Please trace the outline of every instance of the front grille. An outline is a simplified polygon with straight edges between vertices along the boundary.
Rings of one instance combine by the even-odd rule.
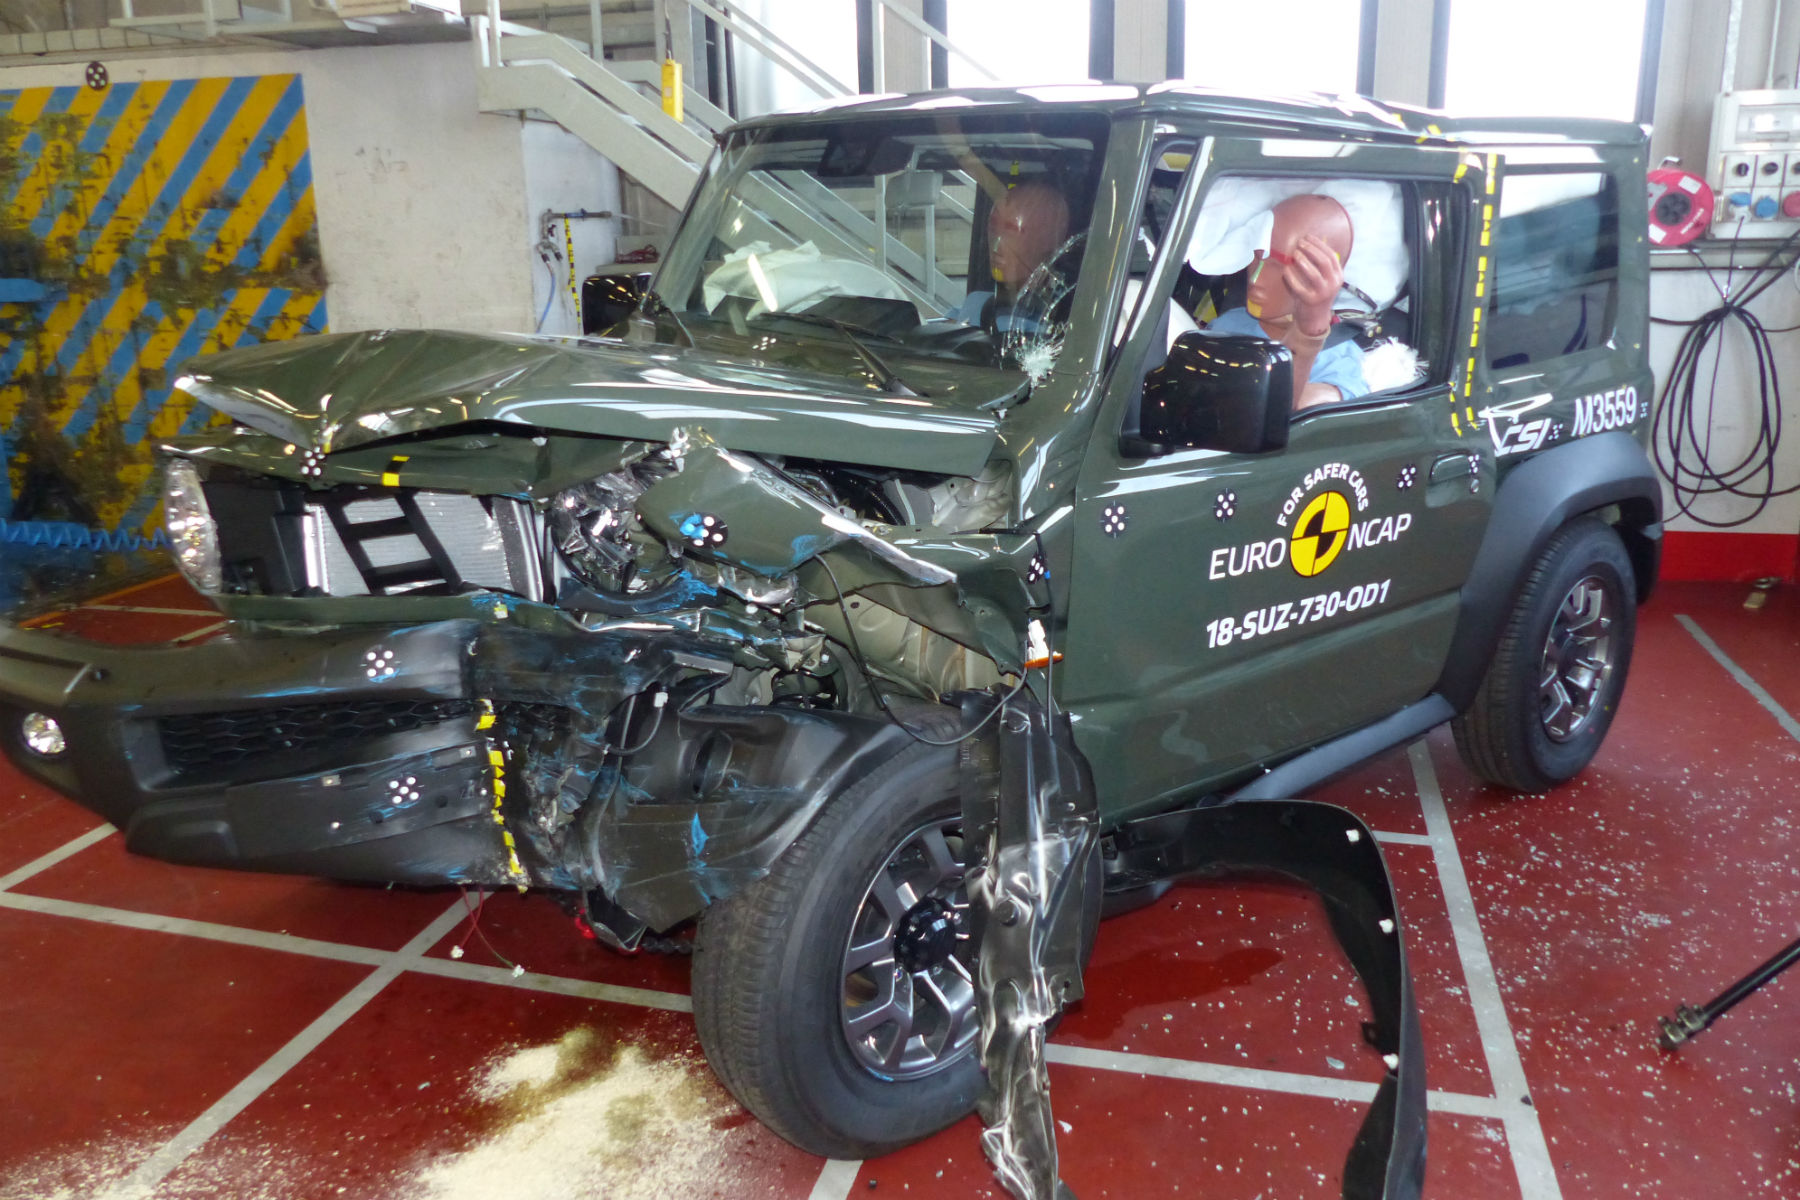
[[[476,707],[471,700],[403,700],[293,706],[164,717],[159,722],[165,758],[170,768],[182,773],[235,764],[256,757],[337,744],[347,744],[379,736],[404,732],[470,715]]]

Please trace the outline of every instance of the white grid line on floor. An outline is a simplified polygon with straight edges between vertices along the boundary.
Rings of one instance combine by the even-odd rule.
[[[862,1165],[862,1160],[833,1160],[825,1162],[807,1200],[848,1200]]]
[[[450,906],[370,974],[137,1167],[130,1175],[102,1193],[101,1200],[148,1200],[156,1187],[220,1130],[342,1026],[467,916],[461,903]]]
[[[109,824],[102,824],[0,878],[0,894],[18,885],[97,843],[114,831],[114,827]]]
[[[1775,717],[1776,722],[1791,736],[1800,742],[1800,723],[1765,689],[1730,657],[1691,617],[1685,614],[1676,614],[1675,618],[1687,631],[1731,677],[1753,696],[1762,707]]]
[[[0,909],[16,910],[368,966],[667,1011],[692,1012],[690,996],[533,972],[515,976],[506,968],[358,946],[228,925],[17,893],[0,893]],[[1061,1065],[1179,1079],[1280,1093],[1369,1102],[1375,1085],[1343,1079],[1052,1043],[1047,1049],[1048,1060]],[[1498,1098],[1432,1090],[1428,1097],[1431,1110],[1506,1121],[1513,1114]],[[104,825],[33,862],[40,871],[99,841],[112,827]],[[460,905],[436,923],[444,925],[426,950],[459,922],[446,917],[467,913]],[[846,1172],[853,1183],[856,1163],[822,1172],[821,1186]],[[21,878],[37,872],[20,869]]]
[[[1054,1043],[1046,1047],[1047,1062],[1060,1065],[1173,1079],[1246,1089],[1368,1104],[1378,1091],[1375,1083],[1356,1080],[1099,1049]],[[1432,1090],[1427,1096],[1430,1110],[1500,1120],[1508,1116],[1498,1098]]]
[[[1434,843],[1434,858],[1467,988],[1523,1200],[1560,1200],[1561,1194],[1542,1124],[1531,1100],[1522,1062],[1501,994],[1427,743],[1423,739],[1412,744],[1408,751],[1427,828]]]

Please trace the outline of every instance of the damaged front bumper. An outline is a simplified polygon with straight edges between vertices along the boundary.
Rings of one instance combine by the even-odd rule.
[[[471,616],[406,625],[241,630],[192,646],[109,646],[45,632],[0,628],[0,744],[17,767],[113,822],[135,852],[176,862],[404,884],[530,885],[602,894],[637,927],[667,928],[763,873],[833,793],[897,747],[900,731],[870,718],[797,709],[688,706],[734,668],[729,648],[666,629],[585,631],[549,609],[471,605]],[[56,722],[65,748],[55,755],[31,748],[24,731],[31,713]]]

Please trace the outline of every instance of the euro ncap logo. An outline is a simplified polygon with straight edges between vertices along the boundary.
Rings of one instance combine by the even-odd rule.
[[[1326,490],[1314,497],[1302,511],[1290,536],[1289,561],[1297,573],[1306,577],[1316,576],[1330,566],[1346,544],[1351,521],[1350,502],[1341,492]]]

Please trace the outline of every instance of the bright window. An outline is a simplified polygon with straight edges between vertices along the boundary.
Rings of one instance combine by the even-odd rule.
[[[948,0],[946,16],[947,39],[997,76],[1000,84],[1015,85],[1068,83],[1088,80],[1090,0]],[[951,87],[998,86],[956,54],[948,56],[948,82]],[[887,28],[893,32],[901,23],[891,19]]]
[[[1250,94],[1314,91],[1355,93],[1362,3],[1358,0],[1284,0],[1276,18],[1266,6],[1235,0],[1188,0],[1185,16],[1184,79],[1197,85]]]
[[[1580,116],[1633,120],[1644,26],[1645,0],[1508,0],[1502,3],[1456,3],[1451,8],[1445,106],[1450,112],[1468,114]]]

